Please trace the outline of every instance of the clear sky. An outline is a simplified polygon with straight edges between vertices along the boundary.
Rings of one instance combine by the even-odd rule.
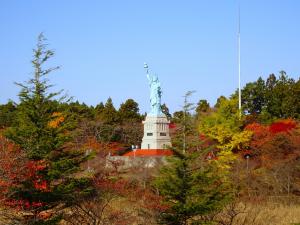
[[[172,112],[179,109],[185,92],[189,90],[197,90],[192,99],[195,103],[200,99],[207,99],[212,105],[220,95],[229,96],[237,87],[238,82],[237,49],[238,6],[238,0],[196,0],[192,1],[166,0],[106,0],[72,0],[50,0],[46,1],[30,0],[23,1],[11,0],[0,0],[0,103],[6,103],[9,98],[17,102],[19,89],[12,83],[28,80],[32,71],[30,62],[38,33],[44,32],[52,49],[56,51],[54,62],[62,68],[50,76],[51,82],[55,84],[57,89],[63,89],[75,99],[90,105],[95,105],[111,96],[116,107],[128,98],[133,98],[138,102],[142,113],[149,110],[149,91],[143,63],[147,62],[151,70],[159,76],[163,91],[163,101],[167,104]],[[241,50],[242,84],[255,80],[261,75],[264,79],[271,73],[277,74],[281,70],[285,70],[289,76],[298,79],[300,72],[300,0],[240,0],[241,14]]]

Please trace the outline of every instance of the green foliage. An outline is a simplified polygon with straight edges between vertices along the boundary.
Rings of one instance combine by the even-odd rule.
[[[103,123],[96,127],[97,133],[97,139],[101,142],[116,142],[121,141],[122,130],[120,126]]]
[[[208,100],[202,99],[200,100],[199,101],[197,105],[196,112],[198,114],[205,112],[209,112],[208,111],[210,108],[210,106],[208,102],[206,101]]]
[[[278,80],[274,74],[272,74],[265,81],[260,77],[256,82],[248,83],[246,85],[242,90],[242,102],[243,110],[247,116],[249,114],[256,117],[260,121],[264,123],[268,123],[275,120],[279,118],[300,118],[300,104],[298,100],[300,96],[300,79],[296,82],[291,78],[288,77],[284,71],[281,71]]]
[[[128,99],[125,101],[126,102],[121,104],[118,112],[119,116],[119,119],[120,117],[121,121],[126,122],[140,121],[141,119],[141,115],[140,117],[138,103],[133,100],[134,99]]]
[[[58,98],[61,92],[54,93],[49,90],[53,85],[49,85],[47,77],[49,73],[59,68],[58,67],[48,68],[44,68],[45,64],[54,54],[54,52],[46,49],[45,38],[40,33],[32,62],[34,69],[34,77],[24,84],[18,83],[17,85],[21,87],[21,92],[19,93],[20,101],[17,110],[14,125],[7,130],[6,135],[12,141],[17,144],[25,151],[27,158],[34,162],[40,162],[44,168],[40,170],[38,174],[41,180],[45,182],[45,187],[46,191],[33,187],[29,182],[25,181],[17,190],[13,190],[12,198],[29,200],[31,202],[42,202],[46,205],[39,210],[46,208],[53,208],[58,205],[63,203],[68,205],[70,195],[74,199],[83,191],[90,191],[90,182],[88,179],[84,180],[75,178],[75,173],[80,171],[80,164],[86,159],[83,153],[67,148],[66,144],[71,139],[68,135],[70,125],[70,121],[68,117],[68,112],[62,111],[59,101],[64,99],[54,100]]]
[[[164,198],[164,202],[168,208],[166,211],[161,214],[160,222],[164,224],[189,224],[191,223],[198,224],[206,222],[203,216],[210,214],[223,208],[231,199],[230,188],[229,183],[224,182],[216,172],[213,163],[205,162],[203,158],[203,155],[198,152],[184,154],[176,152],[175,156],[168,160],[168,165],[162,168],[160,175],[155,182],[156,187]]]
[[[176,123],[180,123],[182,120],[184,116],[184,112],[182,111],[177,111],[173,113],[172,122]]]
[[[45,39],[43,35],[41,34],[38,39],[37,47],[34,51],[34,59],[31,61],[35,70],[34,77],[24,84],[18,83],[16,84],[22,88],[19,94],[20,101],[16,115],[14,126],[7,131],[7,137],[19,145],[22,149],[26,151],[29,158],[37,160],[45,158],[50,153],[52,149],[58,148],[62,146],[66,140],[65,136],[60,134],[62,128],[54,129],[49,126],[49,122],[56,119],[54,113],[57,113],[56,106],[52,100],[52,99],[61,93],[47,93],[49,88],[51,87],[45,77],[52,71],[58,69],[58,67],[48,69],[44,69],[43,67],[47,60],[52,57],[54,53],[50,50],[46,50],[46,44],[44,44]]]
[[[261,113],[266,103],[266,99],[265,97],[266,93],[265,82],[260,76],[257,81],[252,83],[247,83],[245,87],[243,88],[242,93],[242,105],[246,114],[257,114]]]
[[[11,126],[13,124],[16,111],[16,107],[15,104],[11,101],[10,100],[7,104],[1,105],[0,106],[0,129],[3,128]]]
[[[104,106],[103,102],[100,102],[100,103],[96,105],[95,109],[96,115],[99,114],[101,114],[104,108]]]
[[[230,182],[225,179],[226,175],[221,173],[217,164],[206,159],[206,155],[211,149],[202,147],[198,137],[197,140],[189,138],[193,135],[198,136],[197,131],[187,129],[188,124],[192,122],[192,117],[188,115],[189,111],[193,109],[193,105],[187,101],[191,93],[189,92],[185,97],[183,116],[179,124],[183,128],[178,132],[181,137],[176,139],[173,143],[174,156],[170,157],[167,164],[161,170],[159,175],[154,182],[155,186],[164,199],[163,201],[167,209],[160,214],[159,222],[163,224],[203,224],[208,222],[205,216],[222,209],[231,199],[230,188]]]
[[[222,101],[223,101],[227,99],[226,97],[222,95],[223,96],[220,96],[217,100],[216,104],[214,106],[215,108],[219,108]]]
[[[117,111],[114,106],[111,98],[109,97],[106,103],[105,104],[104,109],[102,111],[101,116],[100,116],[102,121],[107,124],[114,124],[118,122],[119,122],[119,116]]]
[[[266,106],[267,110],[273,117],[278,118],[299,118],[300,112],[296,110],[300,104],[298,100],[300,96],[298,91],[298,94],[295,89],[296,87],[294,79],[288,77],[284,71],[281,71],[278,80],[275,80],[275,84],[272,82],[268,82],[271,83],[267,87],[267,102]]]
[[[69,111],[71,115],[75,116],[77,121],[84,119],[88,119],[90,120],[94,119],[94,108],[92,107],[87,106],[85,103],[80,104],[77,100],[76,102],[72,102],[68,104],[66,104],[65,109]]]

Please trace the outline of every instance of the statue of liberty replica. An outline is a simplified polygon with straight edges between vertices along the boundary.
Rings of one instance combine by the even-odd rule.
[[[147,64],[145,64],[144,67],[147,71],[147,77],[149,82],[150,90],[150,96],[151,110],[149,114],[150,115],[163,115],[161,108],[161,97],[162,93],[161,89],[161,85],[157,76],[158,75],[153,75],[149,74],[149,72]]]
[[[169,122],[166,116],[162,113],[161,106],[161,100],[162,94],[161,85],[157,76],[149,73],[149,69],[147,64],[145,62],[144,66],[148,80],[150,88],[150,111],[147,115],[145,121],[143,121],[144,127],[144,134],[142,142],[141,149],[155,149],[159,150],[162,149],[166,149],[171,146],[171,142],[169,134]]]

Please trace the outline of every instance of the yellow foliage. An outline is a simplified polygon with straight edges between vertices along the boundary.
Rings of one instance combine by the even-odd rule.
[[[252,131],[246,130],[241,129],[243,123],[237,108],[237,99],[230,99],[228,100],[223,100],[220,105],[217,111],[203,118],[200,122],[199,127],[199,131],[203,134],[209,137],[217,142],[216,146],[219,150],[218,155],[218,160],[216,160],[217,167],[224,172],[229,170],[233,161],[234,161],[236,157],[232,151],[238,151],[248,147],[250,141],[253,134]]]
[[[64,122],[65,119],[62,113],[58,112],[54,112],[52,115],[52,119],[53,120],[49,121],[48,126],[51,128],[55,128],[59,127],[62,122]]]
[[[245,131],[241,131],[237,133],[232,133],[227,143],[222,143],[222,145],[218,145],[218,148],[222,150],[229,150],[231,151],[235,149],[238,150],[242,150],[243,147],[247,147],[251,138],[253,134],[252,131],[247,131],[247,130]]]

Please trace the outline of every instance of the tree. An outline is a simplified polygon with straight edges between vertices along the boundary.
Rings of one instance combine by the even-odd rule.
[[[110,124],[114,124],[118,122],[119,119],[117,111],[114,106],[111,98],[109,97],[101,114],[101,119],[102,119],[104,123]]]
[[[252,132],[248,130],[242,130],[243,124],[243,116],[241,119],[238,107],[238,102],[236,97],[231,98],[227,100],[227,99],[222,100],[219,107],[217,111],[205,117],[200,121],[199,128],[200,132],[206,136],[217,142],[217,149],[219,150],[218,154],[220,166],[230,168],[230,164],[235,158],[233,152],[240,151],[247,147],[252,136]]]
[[[215,108],[219,108],[222,101],[223,101],[227,99],[226,97],[222,95],[223,96],[220,96],[217,100],[216,104],[214,106]]]
[[[256,163],[256,165],[252,172],[251,182],[249,188],[258,191],[261,196],[274,195],[284,195],[282,194],[290,195],[293,193],[297,194],[300,189],[299,183],[297,182],[300,172],[299,162],[300,150],[300,142],[299,129],[296,121],[289,119],[279,120],[269,125],[263,125],[256,123],[250,124],[245,127],[246,130],[250,130],[254,133],[249,146],[249,151],[253,159]]]
[[[252,83],[247,83],[245,87],[242,90],[242,103],[243,109],[246,114],[251,114],[253,115],[260,114],[266,105],[266,89],[265,82],[260,76],[257,81]]]
[[[132,99],[128,99],[125,101],[126,102],[121,104],[118,112],[119,116],[119,117],[123,122],[130,121],[140,121],[141,115],[140,117],[138,103],[136,102]]]
[[[204,113],[202,112],[207,112],[209,110],[210,106],[208,102],[206,101],[208,100],[202,99],[200,100],[198,101],[200,102],[198,102],[196,110],[197,114]]]
[[[74,176],[81,170],[80,165],[85,159],[84,154],[78,150],[74,150],[66,144],[69,142],[68,129],[70,125],[67,112],[60,111],[60,108],[55,104],[54,99],[59,97],[61,92],[51,92],[49,88],[53,87],[48,82],[47,76],[53,71],[58,69],[58,67],[45,68],[45,65],[54,54],[53,50],[48,50],[44,34],[39,34],[37,45],[33,52],[34,53],[32,63],[34,70],[34,76],[24,84],[18,83],[16,84],[22,88],[19,94],[20,101],[15,119],[16,123],[5,133],[7,138],[18,145],[24,152],[27,159],[34,165],[39,165],[41,169],[36,172],[38,179],[36,182],[31,178],[24,181],[16,188],[11,189],[9,194],[11,198],[17,201],[27,201],[31,205],[35,202],[39,202],[42,206],[36,209],[28,208],[33,215],[30,222],[42,224],[43,219],[39,217],[42,210],[52,210],[53,213],[58,206],[65,207],[72,204],[78,200],[80,195],[86,195],[92,192],[91,182],[89,178],[81,176]],[[59,220],[59,214],[54,216],[46,224]],[[62,101],[64,98],[60,98],[56,101]]]
[[[242,102],[243,110],[247,116],[249,115],[264,123],[269,123],[277,119],[282,118],[299,118],[299,101],[296,100],[300,97],[299,84],[292,79],[288,77],[284,71],[280,71],[280,74],[278,78],[273,74],[269,75],[269,76],[265,82],[261,77],[255,82],[249,83],[248,82],[242,91]]]
[[[190,224],[198,224],[208,222],[205,216],[223,208],[225,204],[229,201],[230,195],[228,191],[230,186],[229,182],[219,176],[214,162],[206,161],[206,155],[210,149],[201,148],[199,141],[191,143],[190,139],[187,139],[187,130],[182,128],[181,133],[183,138],[179,141],[174,143],[174,156],[168,159],[169,163],[162,168],[159,175],[155,181],[155,186],[163,198],[163,202],[166,206],[166,210],[160,213],[159,222],[166,224],[183,225]],[[192,92],[188,92],[185,97],[183,112],[186,113],[193,108],[193,105],[187,101],[188,98]],[[181,122],[183,128],[188,122],[189,118],[185,115]],[[197,144],[197,148],[193,147]]]
[[[176,123],[180,123],[180,121],[182,121],[184,113],[183,111],[177,111],[173,113],[172,122]]]
[[[99,102],[101,103],[97,104],[95,108],[96,114],[97,115],[101,114],[104,108],[104,106],[103,102]]]
[[[198,152],[184,154],[177,151],[172,158],[168,160],[169,164],[162,169],[160,175],[157,179],[155,185],[159,192],[164,198],[163,202],[168,208],[161,215],[159,219],[163,224],[172,224],[176,225],[185,224],[200,224],[200,222],[207,222],[204,216],[208,215],[223,208],[230,200],[231,196],[229,192],[231,186],[223,180],[218,174],[213,165],[203,160],[203,156],[205,156]]]
[[[3,128],[8,127],[12,125],[16,110],[16,105],[11,101],[10,100],[7,104],[1,105],[0,106],[0,129]]]

